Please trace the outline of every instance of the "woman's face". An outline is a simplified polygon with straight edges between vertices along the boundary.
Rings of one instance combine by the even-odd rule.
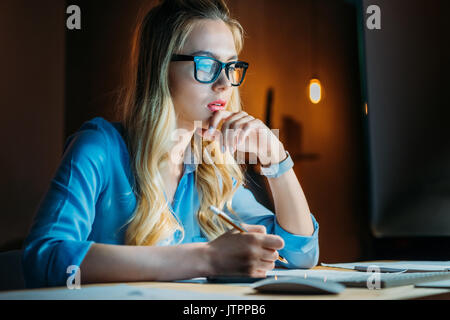
[[[223,70],[215,82],[207,84],[200,83],[194,77],[194,61],[172,61],[169,70],[169,83],[171,94],[178,120],[178,128],[182,127],[188,129],[195,129],[194,121],[201,121],[202,128],[207,128],[208,124],[208,119],[213,115],[213,111],[208,108],[208,104],[218,100],[222,100],[228,104],[232,93],[233,88],[225,74],[225,70]],[[233,35],[228,26],[221,20],[208,20],[210,19],[196,22],[193,29],[188,37],[182,50],[177,54],[207,56],[213,57],[223,62],[233,61],[237,60],[237,55]]]

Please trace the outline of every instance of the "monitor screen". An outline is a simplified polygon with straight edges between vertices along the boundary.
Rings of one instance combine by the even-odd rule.
[[[366,83],[368,155],[370,172],[370,217],[372,232],[375,237],[450,236],[450,70],[449,66],[450,54],[448,47],[450,36],[450,25],[446,22],[444,6],[448,7],[447,1],[432,1],[432,6],[422,1],[386,1],[376,1],[381,9],[381,29],[372,29],[364,28],[365,73]],[[364,9],[368,6],[370,1],[365,0]]]

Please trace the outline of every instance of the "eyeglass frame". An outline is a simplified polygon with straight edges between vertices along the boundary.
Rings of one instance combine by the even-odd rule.
[[[231,83],[232,86],[240,86],[245,78],[246,72],[249,66],[249,63],[242,61],[236,60],[238,61],[232,61],[225,63],[219,60],[212,57],[204,56],[197,56],[177,54],[173,54],[171,61],[194,61],[194,78],[199,82],[205,84],[214,83],[218,78],[223,69],[225,69],[225,73],[228,80],[231,81],[229,77],[229,66],[236,63],[242,63],[244,67],[243,73],[240,82],[236,84]],[[210,59],[220,63],[220,68],[212,80],[208,81],[203,81],[198,79],[197,74],[197,61],[202,59]]]

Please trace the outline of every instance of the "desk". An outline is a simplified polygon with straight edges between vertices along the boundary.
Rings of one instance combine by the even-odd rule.
[[[338,295],[281,295],[255,294],[251,288],[247,287],[232,285],[211,284],[173,283],[168,283],[156,282],[154,283],[141,283],[132,285],[144,286],[148,288],[154,287],[159,288],[185,290],[189,290],[206,293],[210,292],[221,293],[243,296],[253,299],[284,300],[395,300],[418,299],[450,299],[450,289],[438,289],[416,288],[412,285],[376,290],[371,290],[363,288],[347,288]]]
[[[185,298],[181,299],[192,300],[187,292],[198,293],[212,293],[226,295],[236,296],[249,299],[286,300],[386,300],[427,299],[450,299],[450,289],[416,288],[412,285],[402,286],[377,290],[370,290],[366,288],[347,288],[339,294],[335,295],[293,295],[271,294],[259,294],[250,287],[236,284],[217,284],[209,283],[205,284],[199,283],[167,282],[131,282],[126,284],[134,287],[179,290]],[[51,293],[52,290],[64,289],[69,290],[63,287],[51,288],[27,290],[20,291],[31,297],[33,293],[42,292]],[[98,288],[104,286],[110,286],[113,284],[109,283],[107,284],[86,284],[81,286],[81,289],[86,288]],[[343,272],[347,272],[342,269],[316,266],[314,269],[323,270],[338,270]],[[2,292],[3,298],[6,292]]]
[[[259,294],[247,286],[216,284],[175,283],[171,282],[149,282],[147,283],[134,283],[135,286],[141,286],[149,288],[155,287],[162,288],[184,290],[191,290],[196,292],[209,293],[219,293],[236,295],[259,299],[282,300],[374,300],[397,300],[418,299],[422,300],[431,299],[440,299],[450,300],[450,289],[416,288],[412,285],[389,288],[377,290],[370,290],[366,288],[347,288],[339,294],[335,295],[292,295],[270,294]],[[334,270],[346,272],[346,270],[335,268],[317,266],[312,269],[319,270]]]

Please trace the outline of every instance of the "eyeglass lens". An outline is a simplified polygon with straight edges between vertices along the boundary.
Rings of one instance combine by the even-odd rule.
[[[197,74],[197,79],[201,81],[206,81],[204,82],[212,81],[221,68],[220,63],[212,59],[198,59],[196,68]],[[243,66],[239,62],[229,65],[228,70],[228,74],[230,82],[235,85],[240,83],[244,72]]]

